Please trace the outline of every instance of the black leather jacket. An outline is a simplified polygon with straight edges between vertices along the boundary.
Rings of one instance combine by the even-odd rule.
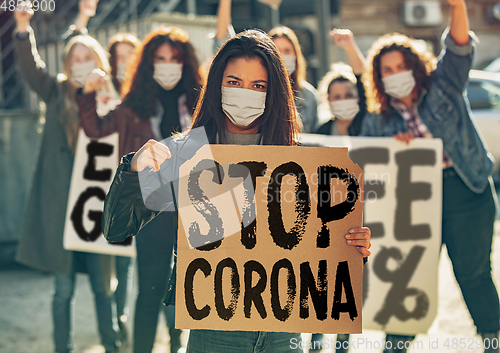
[[[154,222],[154,218],[162,212],[176,212],[171,192],[176,192],[178,185],[176,181],[178,180],[179,168],[186,160],[190,159],[203,144],[195,138],[188,136],[182,139],[172,139],[168,144],[172,157],[164,162],[161,167],[161,173],[165,180],[170,180],[170,188],[160,185],[156,177],[157,173],[152,173],[148,170],[139,173],[130,171],[130,166],[134,153],[127,154],[122,159],[117,169],[116,173],[105,200],[101,226],[104,237],[110,242],[122,242],[128,237],[137,235],[144,226],[150,222]],[[177,239],[175,239],[174,252],[174,268],[167,289],[167,295],[165,299],[165,305],[173,305],[175,297],[175,286],[176,260]],[[156,200],[163,200],[160,206]],[[140,175],[143,182],[141,191]],[[146,200],[143,199],[143,195],[147,195]],[[144,180],[150,181],[144,185]]]

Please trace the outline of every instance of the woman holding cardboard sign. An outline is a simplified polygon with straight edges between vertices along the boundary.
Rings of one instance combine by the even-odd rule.
[[[86,78],[95,67],[108,72],[109,67],[105,51],[94,38],[84,35],[75,35],[85,31],[84,25],[90,16],[83,14],[88,10],[95,10],[98,1],[83,1],[79,3],[79,13],[76,28],[71,32],[73,36],[64,49],[63,72],[56,77],[49,74],[37,51],[34,32],[30,25],[33,12],[20,5],[23,10],[13,12],[17,27],[13,42],[15,47],[20,72],[31,88],[44,102],[47,107],[40,148],[26,211],[26,218],[16,256],[17,261],[31,267],[55,274],[55,289],[53,300],[54,343],[56,352],[65,353],[73,350],[74,346],[71,329],[71,314],[76,282],[76,272],[84,271],[88,273],[94,295],[98,326],[102,344],[107,352],[115,352],[120,344],[112,314],[112,298],[110,286],[111,267],[110,256],[65,250],[63,246],[63,237],[66,213],[79,125],[76,104],[74,100],[74,92],[84,84]],[[112,86],[102,90],[115,96]]]
[[[494,191],[491,176],[493,162],[470,117],[470,108],[463,94],[468,82],[468,74],[471,67],[475,45],[475,37],[470,34],[465,0],[448,0],[451,10],[450,26],[444,35],[444,49],[437,63],[431,53],[419,51],[410,38],[400,34],[383,36],[370,49],[368,67],[364,80],[367,86],[368,106],[373,113],[365,119],[361,135],[370,136],[394,136],[399,140],[409,143],[413,138],[438,137],[443,140],[443,172],[442,243],[446,245],[457,281],[478,332],[486,340],[498,340],[500,313],[498,293],[491,277],[490,256],[496,211]],[[491,344],[486,352],[499,352]],[[481,292],[481,301],[476,297]]]
[[[119,131],[120,156],[138,149],[150,138],[160,139],[169,137],[172,133],[186,130],[191,125],[191,115],[201,84],[198,62],[193,45],[189,42],[187,33],[180,28],[172,27],[162,27],[148,34],[129,68],[122,87],[123,103],[100,120],[97,116],[94,101],[95,90],[107,81],[105,74],[97,70],[90,75],[85,85],[83,94],[77,95],[82,125],[89,137],[101,137]],[[160,308],[164,299],[171,268],[171,257],[174,234],[167,235],[156,232],[147,227],[136,240],[137,250],[137,263],[139,274],[139,290],[134,318],[134,353],[149,353],[153,348]],[[172,307],[166,307],[165,313],[169,330],[171,351],[176,352],[181,346],[180,336],[181,331],[174,328],[174,313]],[[170,233],[175,231],[176,214],[164,213],[158,220]]]
[[[103,221],[103,231],[108,241],[118,241],[137,234],[143,227],[152,226],[159,232],[163,233],[165,229],[155,226],[155,218],[162,211],[152,211],[146,207],[142,198],[138,172],[159,171],[161,163],[165,163],[161,168],[169,168],[177,181],[179,166],[194,155],[199,145],[192,129],[204,127],[209,144],[226,143],[245,145],[255,145],[259,144],[289,146],[296,145],[295,136],[297,131],[296,118],[297,113],[293,101],[293,95],[286,69],[277,49],[270,38],[262,32],[253,30],[244,32],[226,42],[214,58],[209,71],[207,83],[203,89],[194,114],[193,123],[189,132],[172,140],[168,146],[150,139],[138,152],[123,157],[106,200]],[[189,353],[206,352],[246,352],[256,350],[272,352],[292,352],[291,341],[301,342],[300,333],[254,332],[202,330],[191,330],[187,349]],[[369,256],[370,238],[370,230],[366,228],[353,228],[346,237],[348,244],[355,246],[365,256]],[[168,290],[176,292],[174,286]]]

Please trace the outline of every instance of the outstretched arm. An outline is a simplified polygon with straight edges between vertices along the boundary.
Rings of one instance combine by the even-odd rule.
[[[335,44],[339,47],[344,50],[347,56],[348,62],[352,69],[355,75],[361,75],[364,69],[365,59],[359,48],[356,43],[352,32],[348,29],[334,29],[329,33],[332,38]]]
[[[75,31],[80,33],[87,28],[87,24],[91,17],[95,15],[97,6],[98,0],[79,0],[79,12],[76,19],[74,24],[75,26]]]
[[[216,34],[215,36],[216,40],[220,40],[227,36],[228,32],[228,27],[232,24],[231,17],[231,0],[220,0],[220,1],[217,13],[217,17]]]
[[[14,10],[14,16],[16,23],[16,30],[14,36],[14,43],[19,71],[24,79],[29,84],[31,89],[35,92],[46,102],[50,101],[57,89],[57,78],[51,76],[46,69],[45,65],[37,51],[36,42],[33,30],[30,26],[30,21],[33,16],[34,12],[22,3],[22,6],[17,6],[22,10]]]
[[[457,45],[466,45],[469,41],[469,24],[467,10],[465,0],[448,0],[448,2],[451,6],[450,27],[450,35]]]
[[[95,15],[97,4],[99,0],[79,0],[79,11],[76,19],[74,24],[70,25],[67,31],[62,35],[62,39],[66,41],[66,44],[73,37],[80,34],[88,34],[87,25],[91,17]]]

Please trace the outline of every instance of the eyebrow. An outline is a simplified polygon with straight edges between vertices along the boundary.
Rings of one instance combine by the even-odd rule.
[[[232,78],[239,81],[242,81],[242,79],[236,76],[232,75],[228,75],[225,77],[230,78]],[[252,83],[267,83],[267,81],[265,80],[254,80],[256,81],[252,81]]]

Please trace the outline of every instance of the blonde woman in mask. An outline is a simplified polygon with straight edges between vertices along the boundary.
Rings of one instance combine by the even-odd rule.
[[[81,121],[87,135],[91,137],[101,137],[119,131],[119,152],[121,156],[137,150],[150,139],[162,139],[170,137],[173,133],[187,130],[191,124],[191,115],[202,83],[199,71],[199,65],[193,45],[189,41],[188,35],[184,30],[174,27],[162,27],[148,34],[141,45],[137,50],[132,62],[128,65],[122,89],[122,104],[101,119],[97,115],[95,101],[95,91],[109,80],[103,71],[95,70],[89,77],[82,92],[77,97]],[[167,211],[156,220],[166,231],[167,235],[152,231],[148,226],[141,231],[141,236],[136,238],[139,293],[136,302],[134,320],[133,353],[150,353],[153,348],[160,309],[164,309],[170,336],[170,352],[175,353],[181,348],[180,331],[174,327],[174,308],[162,306],[167,290],[167,281],[171,272],[171,254],[173,248],[176,214]]]
[[[316,133],[328,135],[347,135],[354,136],[359,135],[363,118],[366,114],[366,103],[364,87],[361,78],[364,67],[364,57],[357,46],[351,31],[346,29],[335,29],[329,32],[335,44],[340,48],[344,50],[348,59],[349,65],[342,63],[333,64],[331,71],[326,74],[319,84],[319,90],[326,110],[330,111],[332,117],[316,131]]]
[[[289,27],[281,26],[271,30],[269,34],[283,58],[291,83],[299,116],[299,124],[304,132],[315,132],[318,122],[318,103],[319,99],[317,90],[310,84],[306,80],[306,62],[304,57],[296,34]]]
[[[157,171],[159,165],[171,172],[174,180],[178,180],[178,167],[192,156],[201,145],[192,129],[204,127],[210,144],[269,145],[296,146],[297,125],[296,121],[297,113],[295,106],[289,103],[294,100],[289,78],[277,48],[265,33],[253,29],[236,35],[223,45],[213,60],[208,75],[208,79],[201,92],[193,118],[191,129],[172,140],[168,147],[160,142],[150,140],[135,153],[124,156],[106,199],[103,221],[104,234],[108,241],[123,241],[126,237],[137,235],[136,239],[142,237],[145,228],[164,236],[171,236],[168,230],[155,220],[166,212],[156,212],[146,208],[142,199],[137,173],[149,169]],[[214,352],[225,352],[240,353],[257,351],[279,353],[298,352],[290,346],[291,338],[301,342],[301,333],[234,331],[204,330],[190,330],[187,353]],[[365,256],[369,256],[370,234],[369,228],[354,228],[352,241],[347,241]],[[175,293],[175,283],[172,279],[169,293]],[[172,296],[167,296],[167,304],[172,304]],[[178,187],[177,183],[172,183],[174,188]]]
[[[361,136],[392,136],[408,144],[415,138],[441,138],[443,142],[442,217],[442,242],[446,247],[453,266],[453,271],[474,324],[485,343],[485,352],[499,352],[498,345],[487,344],[493,341],[497,342],[500,326],[500,310],[498,293],[491,276],[491,265],[490,258],[496,212],[496,197],[491,176],[493,161],[471,119],[469,104],[464,93],[473,59],[476,43],[475,36],[470,32],[465,0],[448,0],[451,15],[449,25],[443,36],[445,46],[437,61],[431,53],[417,49],[413,40],[402,34],[387,35],[378,39],[370,50],[364,79],[367,89],[368,108],[372,113],[364,119]],[[383,352],[405,352],[395,348],[403,346],[401,337],[388,335],[388,340],[392,341],[394,349]],[[407,337],[403,340],[410,340],[414,337]]]
[[[20,72],[30,87],[46,104],[45,122],[37,161],[26,210],[26,217],[17,253],[16,260],[30,267],[55,274],[55,290],[53,301],[54,344],[56,353],[66,353],[72,351],[74,347],[71,329],[71,312],[74,294],[76,272],[85,269],[88,274],[94,295],[98,327],[102,345],[107,353],[116,352],[120,344],[118,337],[115,320],[112,314],[112,303],[110,287],[110,256],[68,251],[63,248],[63,232],[77,136],[80,125],[74,96],[77,89],[83,86],[88,75],[96,68],[109,72],[109,66],[105,52],[97,41],[88,36],[80,35],[73,37],[65,47],[63,73],[54,78],[49,74],[37,51],[34,33],[30,25],[30,20],[33,15],[33,11],[15,11],[14,16],[17,28],[13,38]],[[100,90],[113,94],[111,86]]]

